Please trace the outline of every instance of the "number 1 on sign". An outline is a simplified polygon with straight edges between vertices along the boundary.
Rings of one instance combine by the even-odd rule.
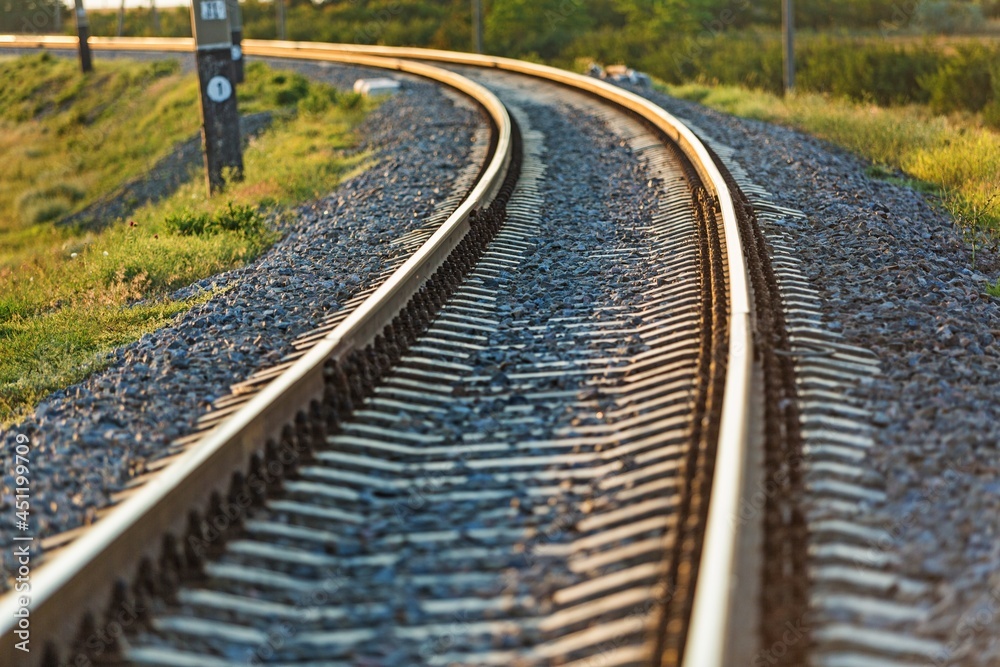
[[[201,9],[201,16],[202,20],[226,20],[227,16],[225,0],[203,0],[200,5]]]
[[[222,76],[215,76],[210,79],[207,88],[207,94],[210,99],[215,102],[220,103],[229,99],[232,93],[232,85],[228,79]]]

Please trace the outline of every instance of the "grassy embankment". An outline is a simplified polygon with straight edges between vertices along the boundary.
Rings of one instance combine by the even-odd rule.
[[[851,150],[873,162],[868,174],[888,179],[899,170],[908,176],[909,185],[938,195],[974,251],[981,243],[994,242],[1000,235],[1000,133],[983,125],[981,118],[971,114],[934,115],[926,106],[914,105],[887,108],[814,93],[797,94],[786,98],[733,86],[713,86],[700,84],[664,87],[670,94],[739,116],[779,123],[799,129]],[[1000,297],[999,280],[986,288],[991,295]]]
[[[203,277],[246,263],[269,247],[279,236],[266,221],[287,206],[326,193],[366,159],[363,155],[348,156],[345,150],[354,144],[352,131],[364,115],[366,104],[354,94],[338,94],[333,88],[258,64],[248,66],[246,83],[239,88],[240,112],[273,111],[272,127],[252,141],[245,153],[246,180],[209,200],[198,164],[185,184],[156,203],[136,202],[127,219],[105,220],[86,228],[58,224],[143,173],[182,142],[196,136],[200,126],[195,75],[181,75],[175,62],[142,63],[102,60],[91,75],[82,76],[73,61],[42,55],[0,61],[0,159],[3,165],[0,175],[0,425],[24,415],[47,393],[75,382],[101,367],[109,351],[161,326],[206,297],[177,301],[168,294]]]

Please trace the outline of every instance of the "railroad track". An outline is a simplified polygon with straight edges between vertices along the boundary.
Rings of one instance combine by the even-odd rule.
[[[690,130],[654,104],[600,81],[512,60],[440,52],[245,41],[247,55],[325,60],[398,70],[437,81],[473,98],[491,118],[491,135],[448,210],[400,242],[400,260],[385,280],[299,342],[297,355],[241,384],[182,442],[94,526],[53,543],[61,547],[33,577],[32,641],[45,648],[27,662],[13,651],[12,598],[0,601],[4,664],[41,664],[79,656],[116,663],[171,665],[297,664],[747,665],[756,647],[758,613],[737,602],[760,595],[758,540],[770,540],[781,573],[802,566],[794,551],[775,542],[788,526],[734,521],[759,472],[760,438],[794,447],[797,415],[786,408],[795,378],[781,354],[783,325],[763,241],[732,179]],[[612,143],[627,145],[648,180],[641,213],[616,222],[596,209],[570,216],[559,211],[580,187],[600,188],[597,165],[588,170],[559,154],[574,122],[548,120],[555,112],[601,119]],[[95,48],[187,51],[186,40],[94,40]],[[114,645],[90,641],[135,607],[146,611]],[[766,339],[755,371],[751,309]],[[783,599],[790,614],[802,601]]]

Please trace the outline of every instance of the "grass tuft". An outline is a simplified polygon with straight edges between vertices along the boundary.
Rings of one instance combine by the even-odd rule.
[[[256,237],[266,231],[266,219],[255,209],[249,206],[235,205],[230,200],[225,209],[212,214],[202,212],[198,213],[190,211],[167,215],[163,221],[167,229],[181,236],[210,236],[226,232],[233,232],[248,237]]]

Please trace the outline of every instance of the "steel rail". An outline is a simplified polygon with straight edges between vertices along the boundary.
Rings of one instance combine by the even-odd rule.
[[[741,561],[740,508],[748,493],[747,470],[750,464],[750,405],[753,375],[753,347],[750,285],[732,193],[706,146],[683,123],[657,105],[633,93],[594,78],[543,65],[506,58],[435,50],[431,49],[244,40],[247,54],[276,55],[282,51],[309,54],[328,52],[380,55],[500,69],[553,81],[598,95],[638,114],[675,141],[695,167],[709,191],[716,197],[723,222],[728,263],[730,310],[728,364],[717,453],[708,516],[691,619],[684,652],[683,667],[721,667],[739,660],[733,653],[743,646],[735,636],[747,627],[735,599],[742,581],[757,576],[752,565]]]
[[[0,665],[37,665],[45,658],[43,649],[49,642],[60,647],[72,642],[86,613],[97,619],[109,606],[115,580],[130,579],[142,559],[158,560],[162,535],[172,530],[182,535],[189,511],[206,507],[213,493],[225,494],[232,471],[243,470],[254,454],[262,452],[269,438],[276,438],[304,407],[324,397],[324,366],[364,347],[380,333],[443,262],[470,230],[470,213],[490,204],[503,182],[512,156],[512,125],[505,107],[489,90],[459,75],[430,65],[370,56],[329,53],[312,58],[401,71],[432,79],[469,95],[486,109],[498,133],[495,152],[483,174],[467,198],[421,247],[338,327],[225,422],[91,528],[31,575],[30,610],[31,654],[15,650],[20,594],[9,593],[0,599]]]
[[[641,96],[599,80],[552,67],[505,58],[430,49],[257,40],[243,40],[244,54],[270,57],[335,60],[355,56],[415,60],[498,69],[552,81],[599,96],[637,114],[673,140],[693,164],[707,189],[716,198],[725,236],[728,267],[730,312],[728,358],[719,439],[706,529],[683,663],[684,667],[714,667],[732,664],[738,659],[734,652],[747,645],[735,637],[748,626],[735,598],[741,585],[758,574],[743,556],[740,509],[750,490],[747,471],[751,465],[751,397],[754,383],[753,366],[752,302],[748,272],[740,237],[733,196],[723,176],[702,141],[677,118]],[[189,39],[145,38],[90,38],[92,49],[190,52],[194,43]],[[77,40],[71,37],[23,37],[0,36],[0,48],[76,48]],[[245,410],[258,403],[256,398]]]

